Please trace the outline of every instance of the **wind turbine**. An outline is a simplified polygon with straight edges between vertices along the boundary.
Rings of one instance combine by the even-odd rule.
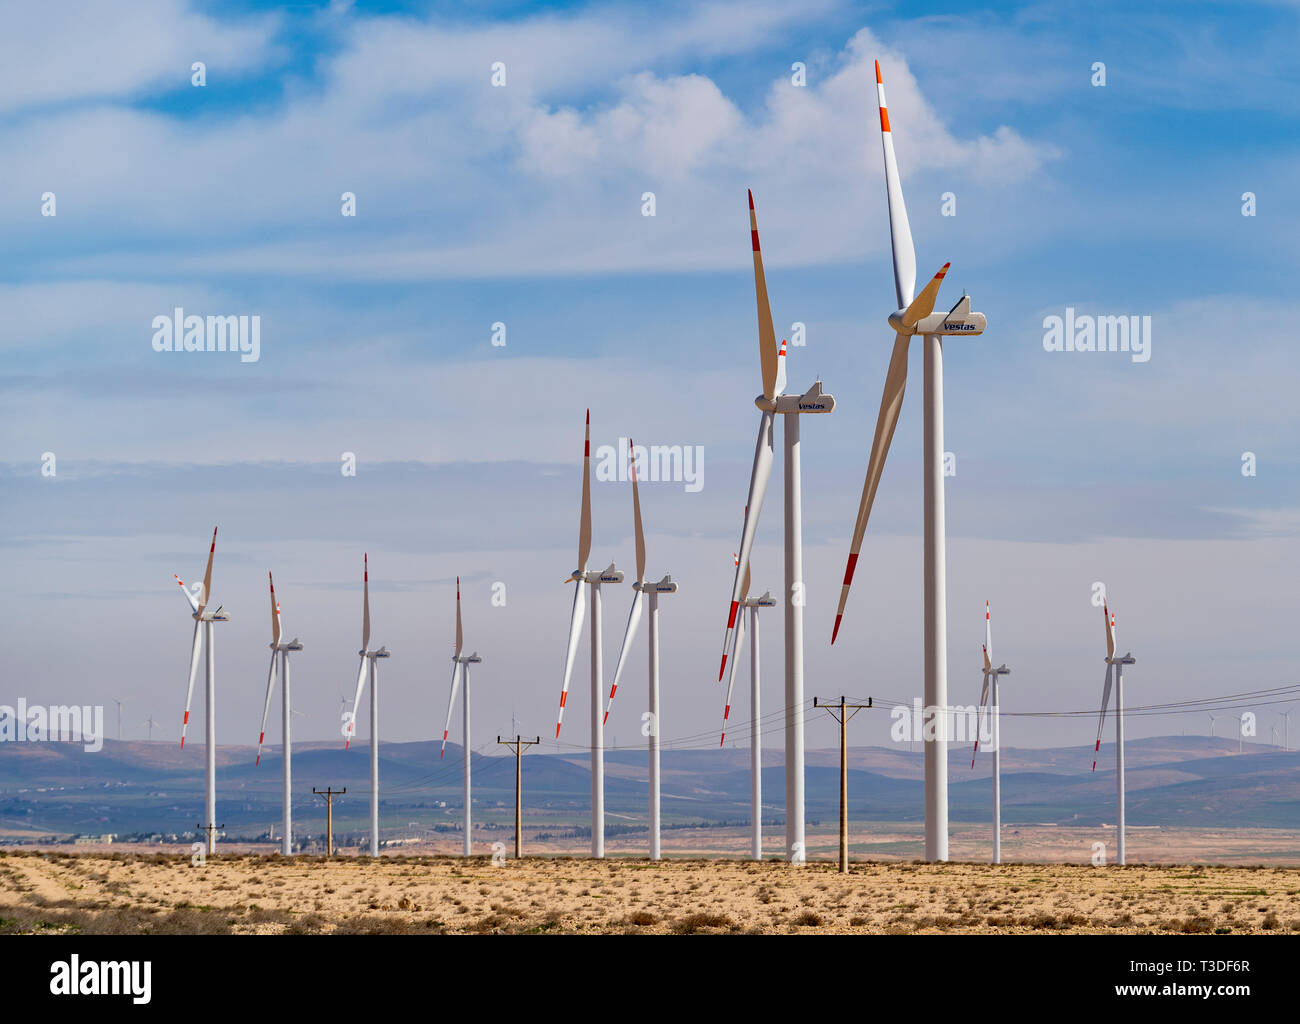
[[[1011,673],[1005,663],[997,668],[992,667],[991,622],[989,604],[986,600],[986,633],[983,648],[983,680],[979,708],[981,712],[987,707],[991,709],[993,754],[993,864],[1001,864],[1000,769],[1000,706],[998,681],[1000,676]],[[980,732],[978,726],[971,766],[975,766],[975,756],[978,752]]]
[[[590,689],[592,820],[592,857],[604,858],[604,795],[603,718],[600,705],[603,693],[602,670],[602,652],[601,583],[622,583],[625,575],[612,564],[603,572],[586,570],[591,544],[590,469],[590,412],[588,408],[586,417],[583,478],[578,556],[578,566],[565,582],[575,582],[575,594],[572,608],[556,733],[557,741],[560,733],[574,661],[586,610],[584,584],[591,586],[591,623],[590,634],[591,656]]]
[[[1218,719],[1222,717],[1227,717],[1229,716],[1208,714],[1211,724],[1211,736],[1216,737],[1216,724]]]
[[[923,336],[924,360],[923,412],[924,486],[924,691],[926,711],[941,728],[934,729],[934,739],[925,736],[925,856],[928,861],[948,860],[946,588],[942,338],[946,335],[979,335],[986,327],[985,315],[970,310],[970,297],[964,294],[948,313],[933,313],[938,291],[950,264],[946,263],[915,298],[916,259],[896,161],[879,62],[875,62],[896,294],[898,308],[887,319],[896,332],[832,635],[832,645],[837,637],[871,509],[900,411],[906,383],[909,341],[914,336]]]
[[[831,413],[835,406],[834,396],[824,394],[819,380],[803,395],[786,395],[783,364],[777,348],[762,259],[752,192],[748,193],[763,393],[754,400],[761,414],[747,503],[723,646],[718,681],[723,680],[729,655],[734,655],[736,643],[735,633],[743,580],[748,570],[753,543],[771,473],[774,456],[774,418],[778,414],[784,415],[785,603],[785,770],[786,856],[793,862],[802,862],[805,846],[804,781],[803,610],[805,599],[802,564],[800,415]]]
[[[260,758],[265,737],[267,719],[276,677],[276,663],[278,654],[282,679],[282,791],[283,811],[282,834],[282,855],[292,856],[291,751],[291,718],[294,713],[291,708],[289,652],[302,650],[303,646],[297,638],[282,644],[281,607],[275,596],[272,573],[268,572],[272,621],[272,642],[265,701],[255,765],[260,765]]]
[[[1284,751],[1289,750],[1289,717],[1292,712],[1289,708],[1287,711],[1279,711],[1278,715],[1284,719],[1284,743],[1283,747]]]
[[[377,659],[391,657],[386,646],[376,650],[370,650],[370,615],[368,591],[368,554],[363,554],[363,627],[358,680],[351,712],[345,730],[347,736],[345,751],[355,734],[356,719],[368,668],[370,679],[370,798],[370,853],[372,857],[379,857],[379,838],[378,811],[379,803],[378,758],[379,747],[377,675]]]
[[[125,704],[135,698],[131,697],[124,698],[112,698],[116,705],[117,723],[117,740],[122,741],[122,709]]]
[[[152,737],[152,730],[158,725],[152,717],[151,714],[147,719],[139,724],[148,728],[147,740],[151,741]]]
[[[636,580],[633,585],[634,596],[602,725],[607,721],[619,680],[645,604],[645,595],[649,593],[650,631],[648,652],[648,709],[651,717],[648,736],[649,782],[650,860],[661,860],[660,840],[661,802],[659,729],[660,723],[659,700],[659,595],[677,593],[678,586],[667,573],[659,582],[647,583],[645,579],[645,544],[640,508],[635,446],[629,437],[629,461],[633,493],[634,527],[636,554]]]
[[[188,588],[175,573],[174,578],[192,608],[195,627],[193,636],[186,702],[179,747],[184,747],[198,665],[201,637],[205,653],[205,736],[206,750],[205,811],[206,815],[207,853],[215,853],[216,832],[218,827],[215,821],[215,688],[214,623],[228,621],[229,617],[220,605],[215,611],[208,612],[211,578],[217,531],[215,526],[203,583]]]
[[[749,611],[751,668],[750,675],[750,697],[751,797],[752,811],[751,860],[762,861],[762,761],[760,680],[759,607],[775,607],[776,601],[767,591],[760,597],[748,597],[751,568],[747,566],[741,592],[740,607]],[[743,610],[738,617],[736,642],[737,654],[732,660],[724,709],[723,728],[720,740],[720,748],[725,742],[725,733],[739,660],[738,649],[744,638],[745,618]],[[738,553],[732,559],[738,562]]]
[[[462,727],[463,737],[464,855],[468,858],[471,854],[471,776],[470,727],[471,719],[468,665],[481,663],[482,659],[475,653],[462,657],[463,641],[461,610],[460,579],[456,577],[456,638],[453,659],[453,670],[448,708],[441,748],[440,760],[444,754],[459,683],[463,678],[464,690]]]
[[[1125,865],[1125,842],[1126,834],[1125,811],[1125,784],[1122,673],[1123,665],[1135,664],[1135,659],[1128,653],[1121,657],[1116,657],[1115,628],[1115,617],[1109,612],[1107,604],[1103,602],[1106,629],[1107,653],[1106,659],[1107,669],[1103,693],[1095,750],[1095,754],[1099,753],[1101,737],[1112,684],[1113,675],[1116,701],[1117,789],[1117,865]],[[1095,756],[1092,770],[1097,769]]]

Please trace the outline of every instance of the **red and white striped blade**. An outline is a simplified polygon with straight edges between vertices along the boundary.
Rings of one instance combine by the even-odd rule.
[[[985,713],[985,709],[988,703],[990,688],[990,675],[986,664],[979,704],[977,707],[977,721],[976,736],[972,758],[971,767],[974,768],[975,762],[975,756],[977,755],[979,746],[979,729],[978,717]]]
[[[909,335],[899,333],[896,338],[888,370],[859,508],[851,543],[831,640],[833,645],[838,635],[869,517],[900,412],[906,385]]]
[[[368,553],[363,553],[363,629],[361,649],[365,652],[369,650],[371,630],[370,613],[368,591]]]
[[[629,437],[629,449],[631,478],[633,493],[634,517],[634,530],[636,557],[636,583],[644,582],[645,576],[645,544],[639,497],[638,479],[635,455],[635,446]]]
[[[178,575],[174,574],[174,578],[192,609],[193,612],[198,612],[199,606],[197,598],[184,583]]]
[[[632,605],[623,638],[603,721],[607,722],[614,697],[641,618],[645,599],[645,591],[634,591]]]
[[[363,653],[360,659],[359,673],[352,708],[352,713],[347,730],[347,738],[345,742],[345,749],[349,749],[351,740],[356,734],[356,725],[359,714],[359,703],[362,696],[367,666],[367,660]]]
[[[590,409],[586,414],[584,448],[583,475],[578,552],[578,569],[585,573],[591,546],[592,525],[591,518],[590,461]]]
[[[983,647],[984,670],[986,674],[991,668],[991,620],[989,603],[986,599],[986,630],[985,641]]]
[[[1105,601],[1103,603],[1103,609],[1105,620],[1107,648],[1107,658],[1113,658],[1116,650],[1115,623],[1114,616],[1108,611],[1108,607]]]
[[[210,595],[212,569],[215,550],[215,541],[218,530],[215,526],[204,576],[203,592],[199,595],[197,612],[202,613],[208,603]]]
[[[441,746],[440,759],[445,755],[445,749],[450,728],[450,724],[459,687],[462,664],[456,660],[453,665],[453,673],[451,681],[449,701]],[[459,644],[457,650],[457,657],[459,657]]]
[[[1092,771],[1096,770],[1096,756],[1099,752],[1103,729],[1112,686],[1112,679],[1113,667],[1108,663],[1106,673],[1095,748],[1095,754]]]
[[[913,299],[916,271],[915,252],[907,216],[896,159],[882,76],[878,60],[875,64],[883,152],[890,222],[893,262],[898,308],[902,309],[910,305]]]
[[[461,603],[460,580],[458,575],[456,578],[456,626],[455,657],[459,658],[463,650],[463,635],[461,611]]]
[[[277,673],[277,652],[272,651],[270,660],[264,708],[259,736],[257,755],[255,765],[260,765],[260,760],[265,734],[267,720]]]
[[[774,413],[764,411],[761,417],[742,534],[724,638],[718,681],[722,681],[742,596],[742,584],[745,580],[757,526],[771,474],[774,457]]]
[[[183,750],[190,715],[193,692],[197,673],[200,651],[201,631],[203,627],[202,621],[196,619],[192,643],[190,666],[184,715],[180,741],[180,746]]]
[[[902,318],[904,326],[912,328],[921,320],[930,315],[933,311],[939,289],[946,274],[950,267],[950,263],[946,263],[942,267],[920,293],[908,306]]]
[[[769,399],[775,397],[778,372],[778,355],[762,258],[752,190],[748,194],[755,282],[761,368],[764,396]]]
[[[744,637],[745,629],[745,616],[742,610],[737,621],[731,659],[731,667],[728,679],[727,693],[724,704],[724,712],[720,742],[720,748],[725,742],[725,737],[739,660],[738,653]]]
[[[270,589],[273,641],[274,646],[280,643],[282,633],[282,629],[280,615],[280,607],[275,595],[272,573],[268,571],[268,577]]]
[[[786,389],[787,383],[786,361],[787,353],[787,343],[786,339],[782,339],[778,353],[777,368],[777,373],[774,388],[774,394],[777,396],[783,395]]]
[[[575,594],[571,614],[571,619],[567,644],[562,689],[557,720],[556,736],[557,740],[560,733],[574,661],[585,615],[585,583],[581,580],[575,580]]]

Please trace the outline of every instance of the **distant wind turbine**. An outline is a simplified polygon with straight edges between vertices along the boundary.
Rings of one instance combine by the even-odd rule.
[[[636,579],[633,585],[634,596],[602,725],[607,721],[619,680],[638,626],[648,592],[650,614],[648,652],[648,708],[650,716],[650,727],[648,735],[649,813],[649,852],[651,860],[661,860],[660,828],[661,820],[659,642],[659,595],[677,593],[678,586],[667,573],[659,582],[649,583],[645,580],[646,551],[640,506],[635,446],[629,437],[629,460],[632,485],[636,560]]]
[[[355,734],[356,719],[368,669],[370,681],[370,855],[375,858],[379,856],[379,828],[378,819],[379,797],[378,765],[379,743],[377,676],[377,659],[391,657],[386,646],[374,651],[370,649],[371,624],[368,591],[368,553],[363,558],[363,626],[359,673],[350,718],[346,727],[347,739],[346,750]]]
[[[986,632],[983,647],[983,680],[978,715],[987,707],[992,721],[993,787],[993,864],[1001,864],[1000,764],[1000,718],[999,677],[1010,673],[1009,668],[1004,664],[994,669],[992,663],[991,620],[989,604],[986,600]],[[972,769],[975,764],[975,756],[978,752],[980,731],[977,724],[977,732],[972,760]]]
[[[575,584],[555,739],[559,738],[572,671],[586,610],[584,585],[591,587],[591,625],[590,629],[591,663],[590,679],[591,767],[591,848],[593,857],[604,858],[604,765],[603,716],[601,710],[603,687],[601,585],[605,583],[622,583],[625,575],[612,564],[602,572],[587,570],[587,563],[591,546],[590,459],[590,412],[588,408],[586,418],[578,555],[578,566],[565,581]]]
[[[206,653],[205,668],[205,740],[206,744],[205,801],[207,853],[215,853],[217,825],[215,819],[215,688],[214,623],[228,621],[229,617],[219,605],[215,611],[208,611],[217,528],[214,528],[203,584],[188,588],[178,576],[173,577],[192,608],[195,625],[192,644],[187,694],[180,743],[183,750],[189,721],[193,690],[197,673],[201,638]]]
[[[266,724],[276,678],[277,656],[282,678],[282,798],[283,805],[282,840],[282,855],[292,856],[292,772],[291,720],[293,713],[291,703],[289,652],[303,650],[303,644],[296,638],[287,643],[282,643],[281,608],[275,594],[272,574],[268,571],[272,621],[272,641],[266,693],[255,766],[259,764],[265,737]]]
[[[445,749],[459,684],[462,680],[464,689],[462,709],[464,827],[464,856],[469,857],[472,851],[471,836],[472,823],[471,806],[471,721],[469,676],[468,665],[481,663],[482,659],[476,653],[466,656],[462,655],[463,645],[460,580],[457,575],[456,582],[456,637],[453,658],[453,670],[448,707],[441,748],[440,759],[445,755]]]
[[[1128,653],[1122,657],[1115,657],[1115,619],[1103,601],[1108,653],[1106,657],[1107,669],[1095,748],[1095,754],[1099,753],[1100,743],[1113,677],[1116,700],[1117,792],[1117,865],[1125,865],[1125,843],[1126,833],[1125,810],[1125,783],[1122,672],[1124,665],[1135,664],[1135,659]],[[1092,771],[1096,768],[1095,756]]]

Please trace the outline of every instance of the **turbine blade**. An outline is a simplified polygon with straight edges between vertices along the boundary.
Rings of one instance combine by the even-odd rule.
[[[585,573],[591,546],[591,505],[590,482],[590,410],[587,409],[584,448],[583,478],[578,553],[578,569]]]
[[[831,641],[834,645],[841,624],[867,524],[888,452],[897,423],[906,386],[909,335],[897,334],[887,374],[859,509],[852,538]]]
[[[986,630],[985,641],[983,646],[984,668],[986,674],[991,668],[991,621],[989,603],[986,599]]]
[[[199,659],[201,631],[204,623],[200,620],[196,619],[193,637],[187,693],[180,743],[182,750],[184,745],[190,714],[192,698],[197,672]]]
[[[904,326],[911,328],[917,323],[932,313],[940,286],[951,264],[946,262],[940,270],[908,306],[902,318]]]
[[[361,649],[368,652],[370,643],[371,629],[368,590],[368,553],[363,553],[363,632]]]
[[[456,579],[456,629],[455,656],[459,658],[463,649],[463,634],[461,612],[461,605],[460,582],[459,575]]]
[[[445,748],[450,728],[450,724],[459,687],[461,664],[458,660],[454,662],[451,683],[449,701],[440,754],[440,761],[445,754]],[[457,650],[457,658],[459,658],[459,644]]]
[[[282,629],[280,615],[280,606],[275,596],[272,573],[268,572],[268,577],[270,588],[270,593],[273,639],[273,644],[277,646],[280,642],[282,634]]]
[[[352,717],[348,724],[347,737],[345,744],[345,750],[349,748],[351,739],[355,738],[357,717],[359,713],[359,703],[362,696],[366,672],[366,656],[361,654],[359,672],[352,708]]]
[[[778,396],[784,394],[786,389],[787,383],[786,361],[787,353],[787,344],[786,339],[782,339],[778,353],[777,368],[777,374],[774,389],[774,394]]]
[[[1112,686],[1112,680],[1113,666],[1108,664],[1106,674],[1100,713],[1093,765],[1092,770],[1095,771],[1096,765],[1096,756],[1099,752],[1102,733]]]
[[[604,717],[607,722],[612,704],[627,657],[635,637],[644,606],[645,595],[644,591],[635,591],[631,608],[615,671]]]
[[[199,598],[199,605],[196,610],[200,613],[204,610],[209,600],[212,568],[215,549],[215,541],[217,533],[217,529],[215,526],[203,582],[203,590]]]
[[[752,190],[748,192],[749,203],[759,336],[760,358],[764,396],[769,399],[774,398],[778,371],[778,355],[762,259]]]
[[[976,736],[972,758],[971,767],[974,768],[975,760],[979,747],[979,723],[984,714],[989,697],[990,685],[990,675],[986,664],[979,705],[977,707],[977,723]]]
[[[1105,620],[1107,647],[1107,658],[1113,658],[1116,650],[1115,629],[1115,621],[1113,616],[1108,610],[1108,606],[1104,600],[1103,607]]]
[[[572,671],[585,613],[585,583],[581,580],[575,580],[576,588],[571,617],[564,669],[563,683],[555,738],[559,737]]]
[[[264,707],[259,736],[257,756],[255,766],[260,764],[260,758],[264,741],[267,720],[277,673],[277,653],[273,650],[271,654]]]
[[[633,491],[634,517],[636,557],[636,583],[644,582],[645,562],[645,545],[639,497],[638,480],[635,457],[635,448],[631,438],[629,438],[631,480]]]
[[[721,682],[724,676],[731,640],[742,595],[742,583],[745,579],[757,526],[771,473],[774,456],[774,413],[765,411],[762,415],[757,440],[744,522],[723,645],[718,681]]]
[[[745,631],[745,616],[742,610],[739,616],[736,628],[732,650],[731,667],[728,679],[728,686],[724,706],[724,714],[720,742],[720,747],[724,745],[727,725],[731,706],[731,702],[739,661],[738,653],[743,642]]]
[[[916,272],[915,254],[897,166],[883,82],[878,60],[876,63],[876,76],[890,224],[894,271],[898,309],[910,306],[913,297]]]
[[[199,610],[199,604],[196,597],[176,574],[173,574],[176,582],[182,591],[193,612],[197,613]]]

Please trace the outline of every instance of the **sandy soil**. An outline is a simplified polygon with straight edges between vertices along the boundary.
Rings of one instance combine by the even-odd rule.
[[[747,863],[731,861],[531,858],[494,865],[489,858],[383,857],[379,861],[222,854],[195,866],[188,856],[153,854],[0,854],[0,932],[168,933],[387,932],[752,932],[885,932],[1185,932],[1189,933],[1300,932],[1300,868],[1201,866],[1086,867],[1074,865],[870,863],[841,876],[832,864]]]

